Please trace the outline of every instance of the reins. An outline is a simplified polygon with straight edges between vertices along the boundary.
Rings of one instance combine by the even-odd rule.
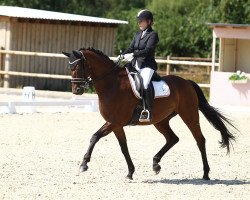
[[[118,66],[116,64],[111,70],[104,74],[92,80],[94,82],[96,82],[102,80],[107,76],[111,75],[117,68],[118,70]]]
[[[83,83],[79,86],[81,87],[88,88],[90,84],[94,83],[92,82],[97,82],[104,79],[105,78],[110,75],[116,70],[120,68],[120,64],[121,60],[119,58],[118,60],[113,68],[107,72],[93,79],[89,76],[86,78],[73,78],[71,79],[71,83]],[[69,62],[70,65],[74,64],[78,62],[83,61],[82,64],[83,69],[84,67],[84,62],[86,59],[81,51],[80,51],[83,56],[79,59],[76,60],[72,62]],[[92,70],[92,68],[88,66],[88,68],[91,72]]]

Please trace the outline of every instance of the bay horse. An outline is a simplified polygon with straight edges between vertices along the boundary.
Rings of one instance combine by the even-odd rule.
[[[124,131],[124,127],[129,124],[134,110],[136,106],[141,100],[135,97],[130,84],[127,73],[124,67],[120,67],[102,52],[93,48],[86,49],[82,48],[79,50],[75,50],[71,53],[61,52],[69,58],[69,65],[72,77],[72,92],[77,95],[83,95],[85,86],[86,88],[91,81],[95,89],[99,99],[99,109],[102,116],[106,121],[102,127],[91,137],[90,144],[80,166],[80,173],[88,169],[87,163],[90,161],[92,152],[97,142],[102,138],[112,132],[114,132],[126,161],[128,166],[128,173],[127,178],[132,179],[135,168],[130,156]],[[207,159],[205,144],[205,139],[201,131],[199,120],[199,110],[203,113],[206,118],[221,134],[221,147],[226,147],[229,154],[231,142],[235,139],[234,133],[228,129],[226,125],[236,129],[230,120],[224,116],[215,108],[208,103],[201,89],[195,82],[171,75],[161,77],[168,85],[170,89],[170,95],[167,97],[154,99],[151,121],[146,123],[138,122],[138,125],[148,125],[152,124],[166,139],[166,143],[153,158],[153,169],[156,174],[160,173],[161,167],[159,163],[166,152],[172,148],[179,140],[177,136],[171,128],[169,123],[170,119],[178,114],[190,130],[197,144],[201,154],[203,165],[203,179],[209,180],[209,174],[210,168]]]

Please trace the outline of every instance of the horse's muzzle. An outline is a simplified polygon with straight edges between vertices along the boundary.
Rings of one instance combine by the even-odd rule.
[[[73,89],[72,93],[73,91],[73,94],[78,95],[82,95],[84,92],[84,88],[82,87],[75,87],[77,88]]]

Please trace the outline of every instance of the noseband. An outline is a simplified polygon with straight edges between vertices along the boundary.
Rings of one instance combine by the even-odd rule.
[[[79,87],[83,88],[88,89],[89,87],[92,83],[92,79],[89,77],[85,78],[73,78],[71,79],[71,83],[80,83],[80,86]]]

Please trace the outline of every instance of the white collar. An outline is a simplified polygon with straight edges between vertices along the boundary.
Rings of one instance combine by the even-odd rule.
[[[147,31],[147,29],[146,28],[143,32],[142,30],[142,33],[141,37],[142,39]]]
[[[147,32],[148,28],[144,30],[143,33],[144,34]]]

